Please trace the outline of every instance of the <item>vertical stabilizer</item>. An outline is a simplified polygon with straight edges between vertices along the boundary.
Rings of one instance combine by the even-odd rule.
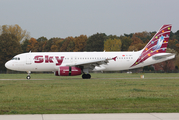
[[[147,59],[152,56],[159,53],[165,53],[166,51],[169,38],[171,30],[172,25],[170,24],[166,24],[168,25],[163,25],[159,30],[148,43],[144,48],[145,49],[140,50],[142,51],[139,57],[136,61],[131,67],[135,66],[139,64]]]

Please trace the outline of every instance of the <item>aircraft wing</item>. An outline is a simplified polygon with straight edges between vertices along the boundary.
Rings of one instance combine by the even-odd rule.
[[[157,60],[167,58],[172,56],[175,57],[175,54],[173,53],[160,53],[162,54],[157,54],[152,57],[153,59]]]
[[[112,60],[116,61],[117,56],[113,58],[102,59],[89,61],[85,62],[75,63],[70,64],[66,64],[66,66],[84,66],[82,67],[86,68],[94,69],[95,66],[99,66],[103,64],[106,64],[110,61],[108,60]]]

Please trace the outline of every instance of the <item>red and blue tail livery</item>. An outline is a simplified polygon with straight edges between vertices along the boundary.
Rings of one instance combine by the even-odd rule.
[[[158,63],[169,60],[175,58],[175,54],[170,53],[166,53],[166,51],[172,25],[168,24],[167,25],[163,25],[160,30],[159,30],[142,50],[136,52],[122,51],[124,52],[119,51],[113,52],[32,52],[19,54],[15,56],[5,64],[6,68],[13,70],[20,71],[27,71],[28,75],[26,78],[28,79],[32,78],[30,76],[31,71],[35,72],[52,71],[57,76],[70,76],[81,75],[82,73],[82,78],[85,79],[89,79],[91,78],[90,71],[116,71],[127,70],[142,67],[153,64]]]
[[[144,48],[142,51],[142,52],[139,57],[136,61],[131,67],[135,66],[143,62],[150,57],[156,54],[161,53],[165,53],[167,48],[168,41],[170,34],[172,25],[168,24],[170,25],[163,25],[160,29],[153,37]]]

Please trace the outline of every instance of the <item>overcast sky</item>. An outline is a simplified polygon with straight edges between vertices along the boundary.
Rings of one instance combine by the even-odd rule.
[[[136,32],[149,31],[147,32],[158,31],[160,27],[164,24],[173,24],[172,31],[175,32],[179,29],[179,0],[0,0],[0,25],[13,25],[18,24],[23,30],[27,30],[30,34],[31,37],[38,38],[44,36],[49,39],[53,37],[58,37],[65,38],[69,36],[78,36],[82,34],[89,36],[97,33],[105,33],[110,36],[110,34],[119,36],[124,34],[124,33],[128,34]]]

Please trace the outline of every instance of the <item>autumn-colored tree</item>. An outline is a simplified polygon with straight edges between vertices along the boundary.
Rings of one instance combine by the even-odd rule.
[[[145,46],[145,44],[140,43],[138,44],[134,44],[136,45],[129,46],[128,51],[138,51],[144,48]]]
[[[36,48],[35,50],[35,45],[38,44],[38,43],[35,38],[31,38],[29,41],[29,45],[27,45],[27,47],[26,51],[30,51],[37,52]]]
[[[75,49],[72,51],[77,51],[75,52],[80,51],[84,51],[85,49],[86,43],[88,39],[86,35],[80,35],[79,37],[75,37],[75,42],[74,40],[75,45]]]
[[[21,42],[26,39],[30,39],[30,35],[29,34],[26,30],[22,30],[22,29],[19,25],[15,24],[16,25],[6,25],[0,26],[0,34],[14,34],[12,35],[16,36],[18,42]]]
[[[57,46],[56,45],[52,45],[51,48],[51,50],[49,51],[53,52],[57,52]]]
[[[7,33],[4,33],[0,35],[0,70],[6,70],[5,65],[4,67],[5,62],[6,62],[11,59],[13,59],[11,58],[17,54],[21,53],[22,50],[21,49],[20,43],[18,41],[15,35]]]
[[[156,71],[162,71],[167,72],[175,70],[175,68],[176,64],[175,66],[176,59],[173,59],[159,63],[153,65]],[[176,54],[178,53],[173,49],[168,48],[166,52]]]
[[[169,61],[165,61],[161,63],[155,64],[153,65],[156,71],[162,71],[167,72],[176,70],[175,69],[175,67],[174,60],[167,60]]]
[[[143,43],[143,41],[139,38],[137,37],[137,33],[133,34],[132,38],[131,38],[133,42],[131,44],[128,49],[130,51],[134,50],[135,51],[141,50],[145,45],[145,43]]]
[[[175,45],[175,49],[179,54],[179,43],[178,43],[176,44]]]
[[[131,45],[135,45],[141,43],[143,44],[143,42],[139,37],[138,38],[136,34],[137,34],[138,33],[133,34],[132,39],[131,37],[132,41]]]
[[[145,42],[148,41],[153,37],[156,32],[152,32],[142,31],[144,32],[139,32],[132,35],[138,38],[140,38],[141,41],[142,39],[143,43],[147,43]]]
[[[75,48],[75,45],[74,40],[70,40],[67,47],[67,52],[73,52]]]
[[[49,40],[45,37],[41,37],[37,39],[37,45],[36,43],[34,47],[35,51],[41,52],[45,52],[45,47],[47,43],[47,40]]]
[[[61,43],[63,43],[65,39],[59,39],[57,40],[56,40],[55,44],[57,47],[57,51],[60,52],[60,50],[63,44]]]
[[[115,39],[117,38],[111,39],[110,38],[108,39],[104,42],[104,50],[107,51],[121,51],[121,49],[122,43],[120,39]]]
[[[59,50],[60,48],[60,44],[59,43],[63,41],[61,38],[52,38],[48,40],[47,40],[45,45],[44,43],[44,46],[43,51],[46,52],[57,52],[61,50]]]
[[[169,39],[168,44],[168,46],[166,47],[173,49],[175,49],[176,51],[177,46],[175,45],[179,43],[177,39]],[[179,52],[179,51],[178,50],[178,52]]]
[[[64,38],[66,39],[62,42],[61,43],[60,51],[63,52],[67,52],[69,49],[67,51],[68,45],[70,42],[70,41],[74,42],[75,39],[72,37],[66,37],[68,38]]]

